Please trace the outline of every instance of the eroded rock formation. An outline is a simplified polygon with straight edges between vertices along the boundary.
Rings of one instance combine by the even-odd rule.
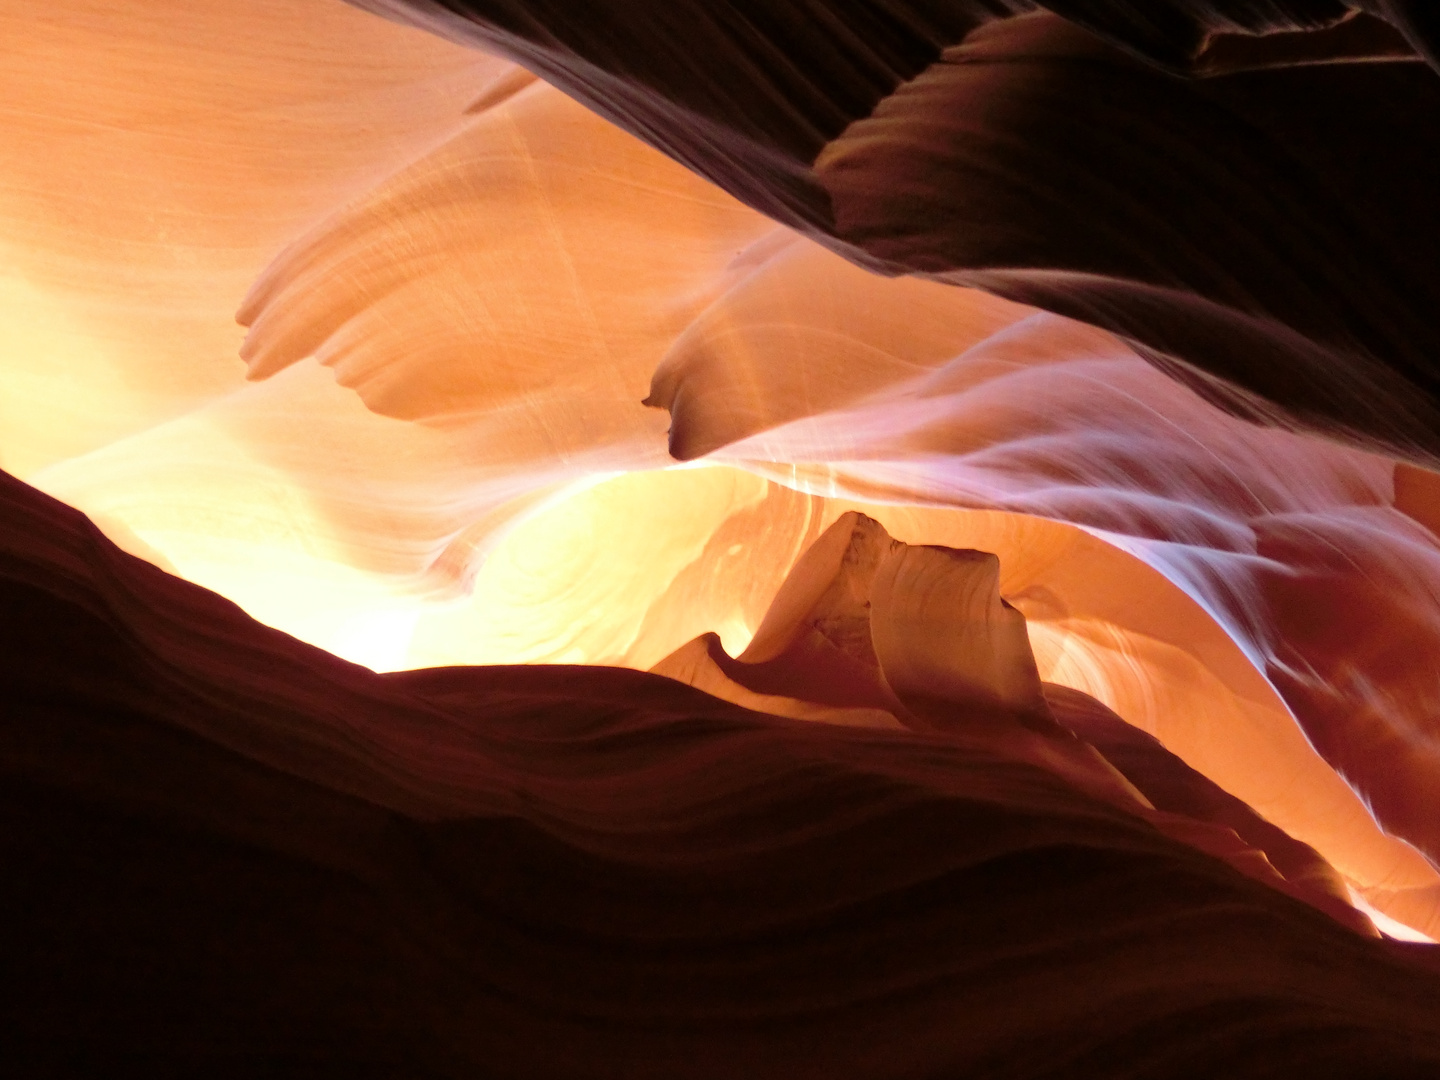
[[[1011,742],[806,723],[744,710],[657,676],[597,667],[475,667],[376,675],[261,626],[221,599],[119,551],[79,514],[6,478],[0,527],[5,692],[0,932],[7,961],[6,1056],[20,1075],[76,1075],[123,1068],[153,1073],[543,1077],[869,1076],[1004,1072],[1033,1076],[1424,1075],[1440,1063],[1433,1003],[1440,979],[1430,948],[1367,937],[1146,821],[1085,787]],[[1089,702],[1049,695],[1056,717],[1111,748],[1146,801],[1227,824],[1296,882],[1324,869],[1141,738],[1108,731],[1116,722]],[[1031,742],[1055,740],[1015,725]]]
[[[1416,1075],[1436,1072],[1435,953],[1374,932],[1440,934],[1440,493],[1437,391],[1437,19],[1419,0],[856,0],[600,0],[368,0],[404,28],[328,0],[120,4],[60,0],[50,15],[0,3],[7,53],[0,172],[0,464],[32,485],[0,483],[3,718],[7,1058],[55,1076],[100,1071],[542,1076]],[[179,577],[214,588],[270,623],[390,675],[311,649]]]
[[[878,521],[852,511],[841,516],[799,560],[777,593],[749,648],[732,660],[713,633],[696,638],[651,669],[737,704],[799,718],[859,726],[896,727],[945,737],[957,745],[981,747],[1052,772],[1091,797],[1124,810],[1329,913],[1345,924],[1369,932],[1369,923],[1351,907],[1340,877],[1314,849],[1289,837],[1094,699],[1074,689],[1042,685],[1024,618],[999,592],[999,559],[991,552],[905,544],[892,539]],[[1093,742],[1107,746],[1126,767],[1119,770]],[[1158,795],[1157,803],[1130,781],[1134,778]],[[1267,846],[1290,872],[1279,869]]]
[[[1112,330],[1173,376],[1251,420],[1319,432],[1431,465],[1440,460],[1434,311],[1436,122],[1440,109],[1436,17],[1418,0],[1115,3],[1110,0],[879,0],[850,4],[739,0],[721,5],[597,3],[578,13],[567,4],[495,0],[361,0],[361,5],[515,59],[755,207],[868,266],[972,285]]]

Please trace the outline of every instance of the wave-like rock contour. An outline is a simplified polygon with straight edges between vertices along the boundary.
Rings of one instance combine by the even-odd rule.
[[[1440,80],[1432,66],[1440,33],[1431,5],[1406,0],[1170,1],[1140,6],[1108,0],[867,0],[860,2],[595,3],[584,7],[542,0],[363,0],[360,5],[512,58],[770,216],[812,235],[868,267],[977,286],[1112,330],[1164,370],[1252,421],[1312,431],[1430,465],[1440,461],[1440,342],[1430,315],[1440,301],[1432,270],[1440,253],[1435,211]]]
[[[3,594],[5,876],[0,887],[9,1059],[37,1075],[128,1068],[152,1073],[558,1077],[1016,1075],[1032,1076],[1427,1075],[1440,1065],[1440,1031],[1432,1006],[1440,978],[1428,949],[1367,937],[1163,831],[1002,741],[812,723],[747,711],[658,676],[600,668],[455,668],[376,676],[252,622],[229,603],[120,552],[78,513],[6,479],[0,528],[0,590]]]

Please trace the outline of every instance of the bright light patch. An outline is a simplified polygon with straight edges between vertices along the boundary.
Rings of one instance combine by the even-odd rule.
[[[1436,943],[1435,939],[1385,914],[1374,907],[1352,888],[1349,892],[1351,901],[1357,909],[1369,916],[1379,930],[1388,936],[1399,940],[1423,943]]]

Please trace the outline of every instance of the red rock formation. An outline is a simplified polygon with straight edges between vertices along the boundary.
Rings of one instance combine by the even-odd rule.
[[[695,639],[652,669],[730,701],[806,719],[877,726],[876,711],[911,731],[927,732],[1051,771],[1091,797],[1124,810],[1365,932],[1374,931],[1350,906],[1341,878],[1313,848],[1294,840],[1086,694],[1063,687],[1042,687],[1024,616],[999,593],[999,560],[991,552],[912,546],[893,540],[876,520],[851,512],[841,516],[800,559],[778,592],[749,649],[732,661],[712,633]],[[1123,768],[1096,751],[1096,741],[1120,758]]]
[[[1420,0],[731,0],[727,1],[369,0],[364,5],[518,60],[532,71],[330,4],[250,0],[219,10],[65,0],[54,15],[0,11],[21,48],[6,69],[0,176],[3,465],[92,513],[125,548],[242,599],[263,618],[383,667],[505,656],[654,666],[669,678],[597,666],[446,668],[378,676],[260,625],[219,598],[120,552],[82,517],[18,482],[0,481],[0,635],[5,1059],[38,1074],[328,1072],[450,1076],[1433,1075],[1440,1052],[1434,951],[1378,938],[1348,896],[1439,937],[1440,530],[1437,423],[1437,17]],[[230,313],[239,307],[252,386],[243,386]],[[664,473],[671,455],[733,466]]]
[[[1433,465],[1440,459],[1433,276],[1438,249],[1433,204],[1440,80],[1424,63],[1440,39],[1430,5],[1409,0],[1175,1],[1137,6],[1108,0],[875,0],[846,4],[738,0],[720,5],[591,4],[581,16],[568,5],[530,0],[362,0],[362,6],[510,56],[763,212],[821,239],[862,264],[973,285],[1113,330],[1164,370],[1251,420],[1309,430]],[[1359,12],[1361,31],[1337,31]]]
[[[3,914],[6,1056],[14,1075],[78,1075],[99,1071],[517,1077],[939,1075],[1116,1076],[1426,1075],[1440,1065],[1440,1033],[1432,1004],[1440,976],[1427,948],[1367,938],[1072,785],[1051,769],[978,741],[799,722],[745,711],[656,676],[601,668],[464,668],[375,676],[252,622],[231,605],[117,550],[77,513],[7,479],[0,525],[3,657]],[[1138,782],[1159,793],[1167,767],[1128,763]]]

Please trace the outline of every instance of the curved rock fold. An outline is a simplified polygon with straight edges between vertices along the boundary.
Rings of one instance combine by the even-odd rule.
[[[219,6],[58,0],[53,12],[4,3],[0,170],[0,928],[0,1051],[15,1075],[547,1077],[1431,1077],[1440,1073],[1439,959],[1440,921],[1440,212],[1440,6],[1422,0],[249,0]]]

